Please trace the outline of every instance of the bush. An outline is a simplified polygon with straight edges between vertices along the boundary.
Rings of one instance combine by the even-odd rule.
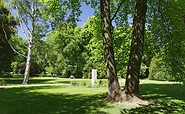
[[[70,85],[75,86],[79,86],[92,87],[91,82],[91,80],[83,80],[79,81],[75,80],[72,79],[70,83]],[[103,80],[102,79],[95,81],[95,83],[94,87],[104,87],[108,85],[107,80]]]
[[[33,75],[40,74],[43,70],[40,65],[39,66],[36,62],[32,61],[31,62],[30,71],[30,75]],[[15,73],[20,74],[24,74],[26,66],[26,64],[27,63],[24,62],[20,63],[17,67],[15,71]]]
[[[164,80],[173,81],[174,79],[170,73],[169,74],[169,70],[170,70],[168,65],[167,65],[162,57],[157,56],[153,58],[152,59],[149,70],[149,79],[154,80]]]
[[[12,78],[14,76],[10,73],[2,73],[1,75],[0,73],[0,77],[3,78]]]
[[[4,86],[8,84],[6,82],[5,79],[2,79],[0,82],[0,86]]]
[[[95,82],[95,86],[100,87],[106,87],[108,85],[107,80],[100,80],[102,79],[98,80]]]
[[[140,75],[140,79],[148,78],[149,73],[149,69],[145,64],[141,64]]]

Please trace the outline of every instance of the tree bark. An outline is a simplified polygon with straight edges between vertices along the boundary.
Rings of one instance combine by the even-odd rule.
[[[120,90],[120,86],[118,80],[116,69],[114,54],[113,46],[112,35],[112,26],[110,18],[110,0],[100,0],[101,14],[102,23],[103,27],[102,33],[103,37],[104,53],[106,64],[106,69],[108,80],[108,98],[113,99],[114,99],[115,93],[115,92]]]
[[[142,55],[144,42],[144,38],[145,22],[145,18],[147,7],[147,0],[136,0],[135,9],[134,17],[133,22],[132,40],[131,44],[130,55],[127,68],[127,73],[126,78],[125,89],[124,89],[126,94],[135,95],[135,96],[139,96],[139,80],[140,70]]]
[[[27,24],[26,26],[27,28],[29,33],[28,44],[28,49],[27,58],[25,71],[24,76],[23,85],[27,84],[29,79],[30,68],[31,62],[32,48],[34,36],[35,22],[36,16],[35,12],[37,7],[37,3],[36,2],[32,2],[31,9],[31,14],[30,12],[31,16],[30,15],[31,23],[31,29],[30,29]],[[22,28],[23,30],[25,29],[23,28]]]
[[[32,39],[34,38],[30,38],[31,42],[29,42],[28,49],[27,58],[25,71],[24,76],[23,85],[26,85],[28,81],[29,77],[30,67],[31,63],[30,60],[31,62],[32,48]]]

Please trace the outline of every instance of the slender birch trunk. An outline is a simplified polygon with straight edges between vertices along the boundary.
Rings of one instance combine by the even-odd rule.
[[[28,47],[27,59],[26,63],[26,67],[24,75],[23,85],[27,84],[29,77],[30,70],[31,62],[32,48],[32,44],[30,41]],[[34,38],[29,39],[31,40]]]
[[[29,79],[30,70],[31,62],[32,49],[34,36],[35,22],[36,14],[35,13],[37,6],[36,7],[36,2],[32,2],[31,7],[31,14],[30,12],[31,16],[30,15],[31,23],[31,29],[29,29],[28,25],[27,28],[29,33],[28,42],[28,49],[27,58],[25,71],[24,76],[23,85],[27,84]]]

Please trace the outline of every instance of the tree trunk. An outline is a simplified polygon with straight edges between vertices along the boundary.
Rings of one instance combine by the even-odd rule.
[[[26,85],[28,81],[29,77],[30,67],[31,62],[29,61],[31,61],[32,47],[32,42],[29,42],[28,48],[27,59],[26,63],[26,67],[24,75],[23,85]],[[32,40],[32,39],[33,38],[29,39]]]
[[[102,30],[104,50],[104,54],[106,63],[106,69],[108,80],[108,100],[109,98],[113,100],[115,95],[114,95],[116,91],[120,90],[120,86],[118,80],[116,69],[115,61],[114,56],[113,44],[112,39],[112,30],[111,32],[112,26],[110,18],[110,0],[100,0],[101,14],[102,23],[103,27]]]
[[[134,18],[133,23],[134,21],[132,35],[132,40],[130,56],[127,73],[125,88],[123,91],[120,88],[117,75],[116,70],[114,55],[112,37],[112,27],[110,17],[110,0],[100,0],[101,14],[102,23],[103,27],[103,35],[104,51],[106,63],[106,68],[108,79],[109,84],[108,87],[108,96],[106,100],[108,102],[117,102],[125,105],[134,106],[138,106],[142,104],[145,105],[149,103],[146,101],[141,100],[138,96],[139,96],[139,76],[141,61],[143,48],[144,38],[145,21],[145,17],[147,5],[147,0],[136,0],[135,11]]]
[[[29,35],[28,42],[28,51],[27,56],[26,67],[24,75],[23,85],[27,84],[27,83],[29,79],[30,67],[31,63],[30,60],[31,62],[32,48],[34,36],[35,25],[36,15],[37,4],[36,2],[32,2],[31,7],[31,17],[30,15],[31,23],[31,29],[28,28],[28,24],[27,27]],[[22,28],[23,30],[25,29],[23,28]]]
[[[139,96],[139,80],[140,70],[142,55],[144,42],[144,38],[145,22],[145,18],[147,6],[147,0],[136,0],[135,9],[134,17],[133,22],[132,40],[131,46],[130,55],[128,63],[126,79],[125,88],[125,93],[128,94],[132,95]]]

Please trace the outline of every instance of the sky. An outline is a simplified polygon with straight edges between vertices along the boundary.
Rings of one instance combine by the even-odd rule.
[[[82,13],[80,17],[80,19],[81,21],[76,24],[80,27],[84,25],[82,24],[87,21],[88,17],[95,15],[94,14],[94,9],[93,9],[89,6],[88,6],[84,3],[82,3],[82,5],[81,9]]]
[[[88,6],[84,3],[80,4],[83,6],[80,8],[82,12],[79,18],[81,21],[77,22],[77,26],[80,27],[82,27],[85,22],[87,21],[88,17],[90,17],[94,15],[94,9],[93,9],[89,6]],[[21,28],[19,26],[18,28],[18,35],[23,38],[25,38],[24,34],[23,33]]]

